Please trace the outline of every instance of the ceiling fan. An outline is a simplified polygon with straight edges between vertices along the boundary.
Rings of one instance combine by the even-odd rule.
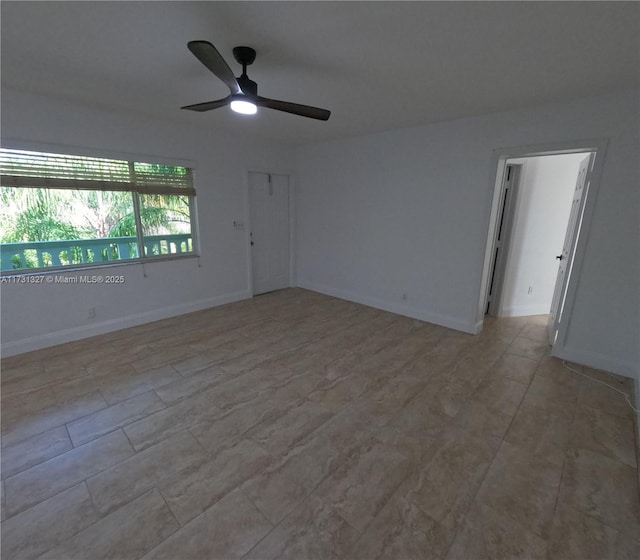
[[[257,95],[257,83],[249,79],[246,72],[246,67],[254,62],[256,55],[256,51],[250,47],[240,46],[233,48],[233,54],[236,61],[242,65],[242,75],[236,78],[228,65],[212,43],[206,41],[189,41],[187,46],[200,62],[221,80],[230,89],[230,95],[224,98],[213,101],[184,106],[181,109],[203,112],[230,105],[232,110],[245,114],[255,114],[259,106],[320,120],[328,120],[331,111],[310,106],[294,103],[265,98]]]

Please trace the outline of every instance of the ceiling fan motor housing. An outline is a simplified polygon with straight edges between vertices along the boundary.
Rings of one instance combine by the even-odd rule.
[[[244,74],[237,78],[237,82],[245,95],[253,96],[257,96],[257,83],[249,79],[246,74]]]
[[[252,64],[255,60],[256,56],[256,52],[253,48],[244,46],[239,46],[234,48],[233,49],[233,55],[236,61],[244,67]]]

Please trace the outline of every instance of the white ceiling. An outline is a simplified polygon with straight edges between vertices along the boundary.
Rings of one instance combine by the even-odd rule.
[[[26,91],[51,95],[89,104],[195,124],[217,131],[234,131],[290,143],[320,141],[597,94],[639,86],[640,2],[339,2],[19,2],[1,1],[1,76],[3,85]],[[261,96],[329,108],[333,114],[327,123],[265,109],[251,117],[236,115],[227,107],[203,114],[179,110],[180,106],[225,97],[229,90],[187,50],[186,43],[196,38],[213,42],[237,75],[240,69],[230,53],[233,46],[246,45],[257,49],[257,60],[247,73],[258,83]]]

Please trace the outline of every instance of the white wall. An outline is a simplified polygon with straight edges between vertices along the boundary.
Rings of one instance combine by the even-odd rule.
[[[589,154],[568,154],[564,155],[509,159],[507,163],[521,164],[521,174],[518,187],[513,226],[502,293],[501,316],[520,316],[546,314],[550,309],[558,271],[558,262],[555,257],[562,252],[580,162]]]
[[[201,259],[185,259],[146,264],[146,278],[141,265],[130,265],[101,269],[102,274],[125,274],[126,282],[123,286],[89,285],[2,285],[1,294],[2,346],[3,356],[25,351],[248,297],[248,269],[246,232],[233,229],[232,222],[237,219],[246,220],[246,173],[249,168],[287,170],[292,168],[293,153],[290,147],[215,134],[213,123],[210,130],[125,114],[119,114],[2,88],[2,143],[4,147],[45,147],[49,149],[54,145],[79,147],[94,155],[118,154],[136,156],[152,156],[154,161],[191,160],[195,168]],[[88,309],[96,307],[97,318],[88,320]]]
[[[600,188],[586,247],[585,259],[562,353],[568,359],[627,375],[638,375],[639,195],[638,152],[639,92],[628,92],[399,130],[346,140],[303,146],[297,150],[297,205],[298,281],[303,286],[471,332],[475,329],[495,172],[495,150],[593,138],[609,140]]]

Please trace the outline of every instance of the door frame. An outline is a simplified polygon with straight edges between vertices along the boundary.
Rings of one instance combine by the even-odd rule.
[[[497,211],[500,215],[497,219],[493,240],[493,247],[490,266],[490,273],[488,279],[485,313],[498,317],[502,316],[504,283],[507,267],[510,261],[510,251],[514,230],[515,219],[520,203],[519,191],[522,178],[527,162],[515,164],[505,164],[500,189],[496,194],[499,198]],[[508,179],[505,177],[508,165],[513,169],[513,176],[511,180],[509,197],[505,195]],[[496,247],[499,241],[500,225],[501,221],[503,236],[500,250],[496,256]],[[492,294],[494,296],[489,300]]]
[[[608,139],[604,138],[590,139],[547,143],[494,149],[491,156],[489,198],[490,215],[487,224],[487,232],[484,261],[478,302],[475,333],[481,332],[483,325],[488,293],[488,283],[498,219],[502,181],[508,159],[567,154],[595,152],[595,161],[588,190],[585,194],[586,198],[583,214],[574,251],[572,268],[567,281],[563,310],[563,320],[558,327],[558,335],[551,351],[552,356],[562,356],[568,330],[572,319],[574,302],[581,273],[592,220],[608,146]]]
[[[254,297],[253,281],[253,270],[252,253],[250,244],[251,218],[250,173],[258,173],[276,175],[284,175],[288,177],[289,227],[289,287],[293,287],[297,285],[296,263],[296,254],[295,250],[296,244],[295,199],[294,174],[292,170],[287,170],[258,167],[250,167],[244,173],[244,210],[246,227],[245,230],[245,239],[247,270],[247,280],[248,290],[252,297]]]

